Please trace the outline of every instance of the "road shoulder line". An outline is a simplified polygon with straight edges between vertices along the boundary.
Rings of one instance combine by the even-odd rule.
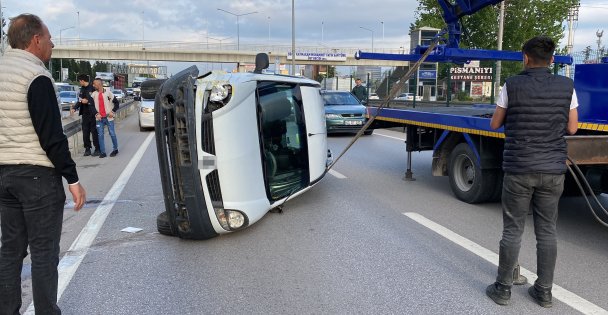
[[[411,212],[405,212],[403,214],[418,223],[424,226],[445,238],[486,260],[496,266],[498,266],[499,255],[466,238],[450,230],[439,224],[432,221],[417,213]],[[552,291],[552,296],[578,311],[584,314],[608,314],[608,311],[577,295],[555,284],[554,283]],[[521,268],[520,272],[529,279],[529,283],[533,283],[538,276],[525,268]]]
[[[59,301],[63,293],[67,287],[96,237],[117,200],[154,137],[154,132],[149,134],[106,195],[78,236],[60,261],[58,267],[58,283],[57,300]],[[28,307],[24,315],[35,315],[35,310],[32,302]]]

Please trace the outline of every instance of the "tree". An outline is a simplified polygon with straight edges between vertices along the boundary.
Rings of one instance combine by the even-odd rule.
[[[557,43],[564,37],[564,28],[562,24],[566,20],[569,8],[575,4],[578,0],[554,0],[550,1],[542,0],[514,0],[505,2],[504,30],[502,50],[520,51],[526,40],[538,35],[546,35],[550,37]],[[463,29],[460,46],[461,48],[480,49],[497,49],[497,42],[499,5],[484,8],[472,15],[461,18]],[[409,26],[411,30],[424,26],[428,26],[443,29],[446,25],[442,18],[443,12],[436,0],[419,0],[419,5],[416,11],[417,20]],[[522,62],[502,62],[502,78],[508,77],[522,70]]]

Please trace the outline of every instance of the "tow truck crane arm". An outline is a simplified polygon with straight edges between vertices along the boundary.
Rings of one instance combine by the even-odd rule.
[[[444,0],[437,0],[443,11],[443,18],[447,25],[449,37],[448,44],[447,46],[453,48],[458,48],[460,40],[461,30],[460,18],[466,15],[471,15],[488,6],[496,4],[504,0],[458,0],[454,1]]]
[[[494,5],[504,0],[437,0],[443,11],[443,18],[447,25],[445,30],[439,33],[438,36],[443,36],[448,33],[447,45],[443,39],[443,44],[437,45],[425,61],[432,62],[447,62],[463,64],[471,60],[491,60],[522,61],[522,53],[514,51],[506,51],[471,49],[460,49],[459,46],[462,29],[460,18],[467,15],[471,15],[488,6]],[[418,45],[410,54],[392,54],[363,52],[359,51],[354,57],[358,59],[389,60],[404,61],[417,61],[428,48],[428,46],[422,46]],[[571,56],[555,56],[555,63],[562,64],[572,64],[573,60]]]

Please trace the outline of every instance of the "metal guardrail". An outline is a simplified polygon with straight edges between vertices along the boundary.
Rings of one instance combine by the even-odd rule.
[[[78,118],[74,120],[63,125],[64,134],[69,138],[75,135],[79,132],[80,132],[82,128],[82,124],[81,117],[78,117]],[[123,118],[125,113],[123,112],[127,109],[135,102],[134,100],[130,100],[121,104],[117,112],[118,119],[119,118]]]

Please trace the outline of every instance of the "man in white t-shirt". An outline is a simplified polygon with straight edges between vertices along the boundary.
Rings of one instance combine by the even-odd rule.
[[[502,196],[503,220],[503,230],[499,251],[499,263],[496,282],[487,287],[486,293],[496,304],[507,305],[510,299],[513,282],[513,271],[517,264],[526,218],[531,207],[533,213],[534,227],[537,243],[537,270],[538,278],[528,291],[536,303],[544,307],[552,307],[552,287],[557,254],[556,225],[559,199],[562,194],[566,169],[567,147],[564,135],[576,133],[578,126],[577,100],[572,79],[550,73],[548,67],[553,61],[555,46],[553,40],[545,36],[537,36],[527,41],[522,48],[525,69],[522,73],[508,78],[499,96],[496,108],[490,124],[492,129],[497,129],[504,125],[505,140],[502,166],[504,173]]]

